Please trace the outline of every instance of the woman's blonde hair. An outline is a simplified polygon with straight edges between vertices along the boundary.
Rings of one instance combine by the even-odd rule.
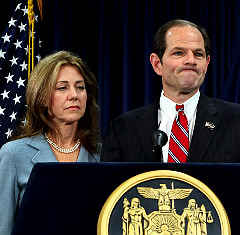
[[[28,84],[26,94],[27,111],[26,118],[27,120],[26,125],[22,129],[21,133],[18,138],[37,135],[38,134],[42,134],[50,130],[56,134],[59,134],[56,128],[49,118],[48,109],[51,105],[51,97],[56,85],[56,80],[61,66],[66,65],[72,65],[77,67],[81,75],[83,76],[87,93],[87,101],[85,114],[79,121],[77,134],[76,138],[80,138],[82,144],[89,152],[94,153],[97,151],[97,144],[100,140],[99,121],[99,108],[96,101],[98,88],[96,79],[93,73],[89,69],[87,65],[82,60],[82,59],[72,53],[65,51],[60,51],[50,55],[41,60],[35,67],[31,74]]]

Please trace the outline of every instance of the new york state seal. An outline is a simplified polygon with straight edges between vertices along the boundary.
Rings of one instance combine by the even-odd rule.
[[[133,177],[121,184],[109,197],[105,203],[101,211],[98,222],[98,235],[230,235],[231,233],[229,221],[225,209],[215,194],[204,184],[195,178],[183,173],[169,170],[158,170],[144,173]]]

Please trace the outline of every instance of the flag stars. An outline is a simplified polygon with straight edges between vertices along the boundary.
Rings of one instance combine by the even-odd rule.
[[[5,55],[7,53],[1,50],[3,49],[0,49],[0,58],[1,58],[5,59]]]
[[[16,50],[18,48],[22,48],[21,44],[22,42],[23,41],[18,41],[18,39],[16,43],[12,43],[16,46]]]
[[[4,41],[4,44],[6,42],[10,42],[11,35],[8,35],[7,33],[3,36],[2,37]]]
[[[23,31],[27,30],[25,29],[26,25],[27,24],[23,24],[21,21],[21,25],[17,27],[20,29],[20,32]]]
[[[12,75],[9,73],[7,77],[4,77],[7,79],[7,83],[12,82],[13,82],[13,79],[12,79],[14,75]]]
[[[28,44],[26,48],[24,48],[26,56],[27,54],[28,56],[28,49],[29,51]]]
[[[4,112],[6,108],[2,108],[0,105],[0,115],[4,115]]]
[[[18,103],[20,103],[20,98],[23,96],[18,96],[16,93],[16,97],[13,99],[15,103],[15,105]]]
[[[33,15],[35,22],[35,32],[32,33],[28,32],[28,17],[30,13],[28,9],[27,1],[19,0],[12,9],[15,10],[14,15],[10,15],[6,22],[7,22],[7,30],[0,35],[0,45],[1,43],[0,52],[0,80],[2,80],[3,86],[0,90],[0,136],[1,138],[0,145],[3,144],[13,136],[15,131],[17,119],[20,123],[19,111],[23,112],[26,110],[25,105],[25,87],[27,87],[28,78],[27,78],[28,62],[28,54],[33,50],[27,46],[29,40],[28,35],[32,36],[31,40],[34,40],[33,45],[36,50],[34,54],[34,60],[36,63],[40,60],[39,49],[39,34],[37,25],[40,20],[40,16],[33,13]],[[26,119],[22,122],[26,124],[27,120]]]
[[[7,135],[7,139],[12,136],[13,129],[12,131],[9,127],[7,132],[4,133]]]
[[[24,60],[22,64],[20,64],[20,65],[22,69],[22,71],[27,70],[27,66],[28,66],[25,62]]]
[[[8,91],[4,90],[4,92],[0,94],[1,96],[2,94],[3,101],[5,98],[9,98],[8,95],[10,92],[11,91]]]
[[[11,122],[14,120],[16,120],[16,116],[17,112],[15,113],[14,111],[9,117],[11,118]]]
[[[10,21],[8,22],[9,26],[9,29],[11,26],[15,26],[16,19],[15,21],[12,17],[11,17]]]
[[[15,11],[20,10],[20,7],[22,3],[19,3],[15,9]]]
[[[40,49],[42,46],[42,42],[43,41],[39,40],[39,45]]]
[[[26,80],[24,80],[20,77],[18,81],[15,82],[18,84],[18,88],[21,86],[25,87],[24,82]]]
[[[27,10],[26,6],[22,9],[21,9],[23,12],[24,17],[26,13],[27,15],[28,13],[28,8]]]
[[[37,58],[37,62],[39,62],[41,58],[41,57],[42,56],[38,55],[35,57]]]
[[[26,117],[23,121],[20,122],[25,126],[26,126],[27,122],[27,121]]]
[[[17,65],[17,62],[18,58],[16,58],[13,56],[14,57],[10,60],[9,61],[11,62],[11,66],[15,65],[13,64]]]

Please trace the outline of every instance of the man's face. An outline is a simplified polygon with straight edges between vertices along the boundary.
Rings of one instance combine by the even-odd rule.
[[[194,94],[197,92],[204,80],[205,75],[210,60],[210,56],[206,57],[203,38],[200,32],[196,28],[189,26],[178,26],[169,29],[166,34],[166,49],[162,58],[162,62],[157,63],[157,69],[154,68],[155,72],[162,77],[163,90],[165,95],[170,97],[178,94]]]

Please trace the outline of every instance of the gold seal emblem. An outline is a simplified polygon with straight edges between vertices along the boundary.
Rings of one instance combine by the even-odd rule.
[[[100,235],[230,235],[231,233],[229,221],[225,210],[219,199],[207,186],[197,179],[184,173],[168,170],[158,170],[140,174],[131,178],[120,185],[109,197],[102,208],[98,221],[97,234]]]

